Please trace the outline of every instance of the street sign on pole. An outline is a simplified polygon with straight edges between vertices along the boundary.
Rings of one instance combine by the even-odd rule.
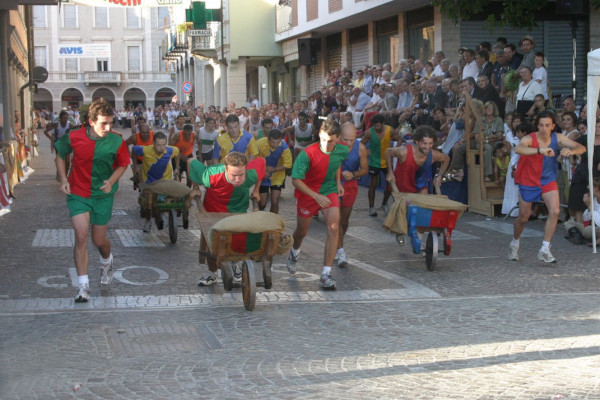
[[[186,81],[182,83],[182,91],[186,94],[190,94],[192,90],[193,87],[191,83],[192,82]]]

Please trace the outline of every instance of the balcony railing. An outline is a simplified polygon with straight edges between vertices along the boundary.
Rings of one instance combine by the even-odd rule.
[[[85,71],[85,85],[96,84],[116,84],[118,87],[121,83],[121,72],[107,71]]]
[[[88,71],[84,72],[49,72],[47,83],[84,83],[87,85],[119,85],[122,83],[157,82],[166,83],[174,81],[172,74],[166,71],[139,71],[131,72],[109,71]]]
[[[194,36],[188,35],[188,37],[192,54],[199,55],[211,58],[217,55],[216,51],[221,45],[221,22],[213,21],[207,23],[207,30],[210,31],[210,35],[202,36]]]
[[[286,31],[292,29],[292,0],[283,0],[275,5],[276,9],[276,32],[281,33]]]

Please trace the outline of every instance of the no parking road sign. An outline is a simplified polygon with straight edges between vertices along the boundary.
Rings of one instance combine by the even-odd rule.
[[[191,83],[192,82],[186,81],[182,83],[182,91],[186,94],[190,94],[192,90],[193,87]]]

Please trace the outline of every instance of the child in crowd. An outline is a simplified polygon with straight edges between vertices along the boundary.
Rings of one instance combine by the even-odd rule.
[[[579,119],[577,123],[577,129],[582,136],[586,134],[587,134],[587,120],[583,119]]]
[[[529,112],[527,116],[534,120],[537,115],[537,114],[545,110],[546,110],[546,105],[545,107],[546,101],[543,94],[537,94],[534,98],[534,105],[533,109]]]
[[[583,224],[577,222],[573,219],[568,220],[565,225],[568,231],[568,235],[565,238],[575,244],[586,244],[591,245],[592,235],[592,216],[595,225],[597,246],[600,242],[600,204],[597,202],[600,197],[600,177],[595,177],[593,181],[593,189],[592,194],[588,193],[585,194],[583,200],[587,208],[584,212],[583,217]],[[590,209],[592,200],[594,203],[594,212],[593,217]]]
[[[494,171],[495,183],[505,187],[505,185],[508,171],[510,163],[510,157],[505,147],[501,142],[496,147],[494,152],[495,160],[494,167]]]

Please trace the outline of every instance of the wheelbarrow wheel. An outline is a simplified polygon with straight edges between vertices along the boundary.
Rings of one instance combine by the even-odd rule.
[[[435,267],[438,254],[438,238],[436,232],[429,232],[427,236],[426,243],[425,252],[426,252],[425,256],[427,269],[430,271],[433,271]]]
[[[174,209],[170,209],[172,210],[169,210],[169,236],[171,243],[176,243],[177,239],[177,231],[176,216],[176,212]]]
[[[221,277],[223,281],[223,286],[225,291],[231,291],[233,287],[233,274],[230,263],[228,262],[224,262],[220,264],[221,272]]]
[[[255,308],[256,298],[256,282],[254,265],[251,260],[245,260],[242,265],[242,293],[244,304],[246,310],[251,311]]]
[[[266,259],[264,259],[262,263],[263,265],[263,275],[264,285],[265,289],[271,289],[272,287],[272,262]]]
[[[184,229],[188,229],[189,225],[189,212],[188,210],[184,210],[182,214],[182,218],[183,226]]]

